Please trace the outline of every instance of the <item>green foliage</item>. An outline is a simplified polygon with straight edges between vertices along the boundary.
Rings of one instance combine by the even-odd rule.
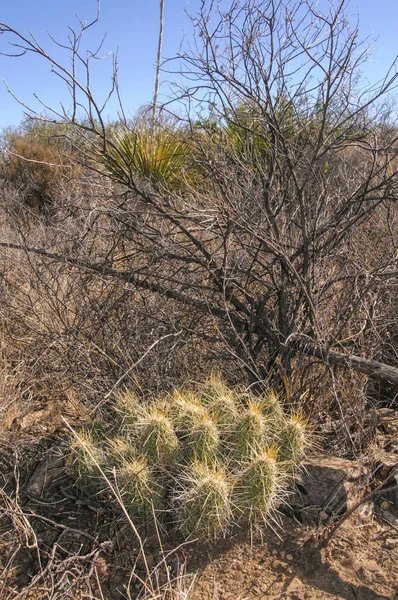
[[[111,474],[129,513],[144,522],[155,512],[161,519],[167,514],[186,538],[212,539],[225,535],[236,524],[254,526],[264,523],[286,494],[289,485],[295,477],[308,443],[308,436],[305,423],[299,414],[286,415],[277,396],[271,391],[261,397],[228,388],[219,377],[211,376],[199,390],[176,390],[172,395],[141,403],[135,395],[127,391],[116,394],[116,407],[120,420],[119,434],[113,437],[87,432],[81,433],[82,444],[74,444],[76,474],[79,485],[99,490],[104,488],[100,470]]]
[[[116,181],[125,183],[130,181],[131,177],[139,177],[174,190],[181,188],[186,180],[191,177],[188,168],[188,161],[190,154],[190,148],[181,131],[174,127],[163,125],[154,129],[143,119],[135,122],[130,130],[121,127],[117,128],[110,134],[107,150],[100,159],[107,171]]]

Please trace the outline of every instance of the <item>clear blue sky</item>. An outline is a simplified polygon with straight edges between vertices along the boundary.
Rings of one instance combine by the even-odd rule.
[[[100,21],[87,37],[86,45],[92,50],[106,32],[107,36],[103,48],[103,54],[119,49],[119,70],[122,96],[127,113],[132,116],[140,105],[150,102],[153,94],[158,30],[159,0],[101,0],[101,14]],[[68,33],[67,25],[77,26],[76,14],[90,21],[96,13],[96,0],[0,0],[0,20],[26,34],[31,31],[49,52],[54,52],[54,45],[48,37],[47,30],[59,41],[65,41]],[[22,117],[22,110],[2,85],[1,80],[5,80],[15,94],[22,100],[35,106],[34,92],[53,107],[60,99],[67,104],[68,100],[63,84],[51,75],[49,65],[33,55],[11,60],[0,55],[0,127],[18,123]],[[376,37],[371,62],[366,66],[365,74],[371,82],[381,77],[398,52],[398,0],[352,0],[348,11],[354,17],[359,12],[361,37]],[[190,22],[184,10],[194,14],[201,0],[165,0],[164,57],[172,56],[178,51],[185,29],[189,37]],[[93,86],[96,94],[99,98],[109,89],[112,63],[109,59],[96,63],[93,73]],[[7,49],[5,36],[0,36],[0,51]],[[167,92],[167,75],[163,75],[163,91]],[[60,57],[60,51],[55,49],[55,56]],[[116,111],[116,106],[112,105],[109,109]],[[64,52],[66,63],[68,58]]]

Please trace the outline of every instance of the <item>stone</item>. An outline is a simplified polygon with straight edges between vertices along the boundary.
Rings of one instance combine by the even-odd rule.
[[[382,572],[380,567],[375,560],[368,560],[366,563],[366,567],[363,567],[361,568],[370,572],[376,573],[380,573]]]
[[[64,451],[67,445],[67,436],[65,436],[59,444],[51,448],[43,459],[36,467],[26,487],[25,492],[30,498],[40,499],[44,495],[46,488],[57,475],[63,470],[65,462],[65,456]]]
[[[374,512],[374,504],[372,503],[367,503],[363,504],[359,511],[358,515],[362,522],[368,522],[372,519]]]
[[[385,540],[385,544],[386,548],[390,549],[394,549],[396,546],[398,542],[398,540],[393,538],[388,538]]]
[[[367,470],[359,462],[333,457],[319,455],[309,458],[304,461],[301,479],[295,494],[290,500],[291,507],[305,518],[305,513],[311,513],[307,516],[319,517],[320,512],[330,514],[342,513],[354,506],[361,497],[361,485],[368,475]]]
[[[395,527],[398,527],[398,521],[397,517],[390,512],[386,511],[383,511],[383,516],[385,520]]]

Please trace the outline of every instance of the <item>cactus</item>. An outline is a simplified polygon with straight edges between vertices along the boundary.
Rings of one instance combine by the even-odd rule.
[[[136,432],[144,452],[148,458],[148,460],[157,461],[169,460],[177,451],[179,446],[178,439],[174,429],[169,409],[165,402],[161,402],[157,404],[151,405],[144,410],[136,423]]]
[[[197,400],[196,396],[191,392],[187,392],[175,391],[170,399],[171,409],[174,425],[181,438],[184,437],[199,423],[209,418],[209,414],[205,406]]]
[[[271,439],[273,429],[273,425],[271,421],[264,413],[264,403],[260,400],[252,398],[248,400],[247,408],[242,412],[241,417],[237,423],[232,435],[232,441],[235,447],[235,453],[238,461],[244,460],[251,456],[253,452],[257,451],[266,445]]]
[[[78,485],[87,493],[100,493],[104,488],[101,476],[101,468],[107,461],[107,456],[101,444],[101,441],[97,439],[97,432],[94,427],[80,431],[78,438],[74,439],[71,444],[73,466]]]
[[[121,497],[128,511],[132,516],[145,519],[152,515],[153,509],[157,506],[160,495],[160,490],[158,485],[145,457],[139,456],[124,461],[115,472],[115,476]]]
[[[306,422],[299,414],[286,415],[277,395],[271,390],[261,397],[229,389],[219,377],[212,375],[199,390],[175,390],[173,394],[150,402],[142,401],[128,391],[116,395],[115,407],[120,423],[118,436],[111,437],[97,427],[82,431],[79,442],[73,443],[75,472],[80,486],[100,494],[105,488],[102,473],[115,483],[126,509],[138,522],[146,523],[154,510],[169,523],[173,521],[186,538],[214,539],[226,535],[235,522],[258,527],[268,520],[280,502],[286,498],[288,487],[296,475],[310,439]]]
[[[209,463],[196,461],[179,476],[182,489],[174,496],[174,502],[177,507],[177,524],[187,539],[197,537],[207,539],[213,539],[225,535],[232,523],[231,484],[225,470],[215,463]]]
[[[306,448],[310,442],[310,438],[305,420],[298,414],[294,414],[284,419],[279,432],[278,445],[278,454],[279,460],[285,463],[287,468],[290,473],[296,472],[305,453]]]
[[[134,427],[142,411],[142,403],[137,395],[128,389],[118,392],[115,396],[115,401],[116,409],[120,416],[122,421],[121,425],[122,429],[127,435]]]
[[[197,422],[192,428],[186,440],[186,447],[188,451],[188,457],[190,457],[194,460],[201,460],[205,461],[217,455],[220,441],[219,431],[216,423],[210,418],[205,418],[202,420]]]
[[[251,524],[255,524],[266,521],[270,512],[276,508],[277,502],[281,500],[286,478],[282,464],[277,461],[277,452],[274,447],[267,450],[254,451],[249,462],[244,465],[243,469],[237,477],[234,487],[234,504],[238,512],[239,518]]]
[[[227,387],[219,377],[212,375],[205,383],[201,398],[211,414],[216,420],[221,427],[227,427],[234,423],[238,417],[239,412],[238,411],[239,399],[234,392]]]

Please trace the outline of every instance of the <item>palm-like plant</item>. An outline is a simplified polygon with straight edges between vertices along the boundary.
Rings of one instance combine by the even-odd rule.
[[[172,190],[180,189],[190,176],[188,169],[188,161],[190,154],[190,148],[182,133],[176,128],[169,125],[158,126],[154,131],[144,118],[135,122],[132,127],[128,129],[124,127],[117,129],[110,134],[110,142],[105,153],[101,157],[101,162],[116,181],[124,183],[128,182],[135,177],[145,179],[153,183]]]

